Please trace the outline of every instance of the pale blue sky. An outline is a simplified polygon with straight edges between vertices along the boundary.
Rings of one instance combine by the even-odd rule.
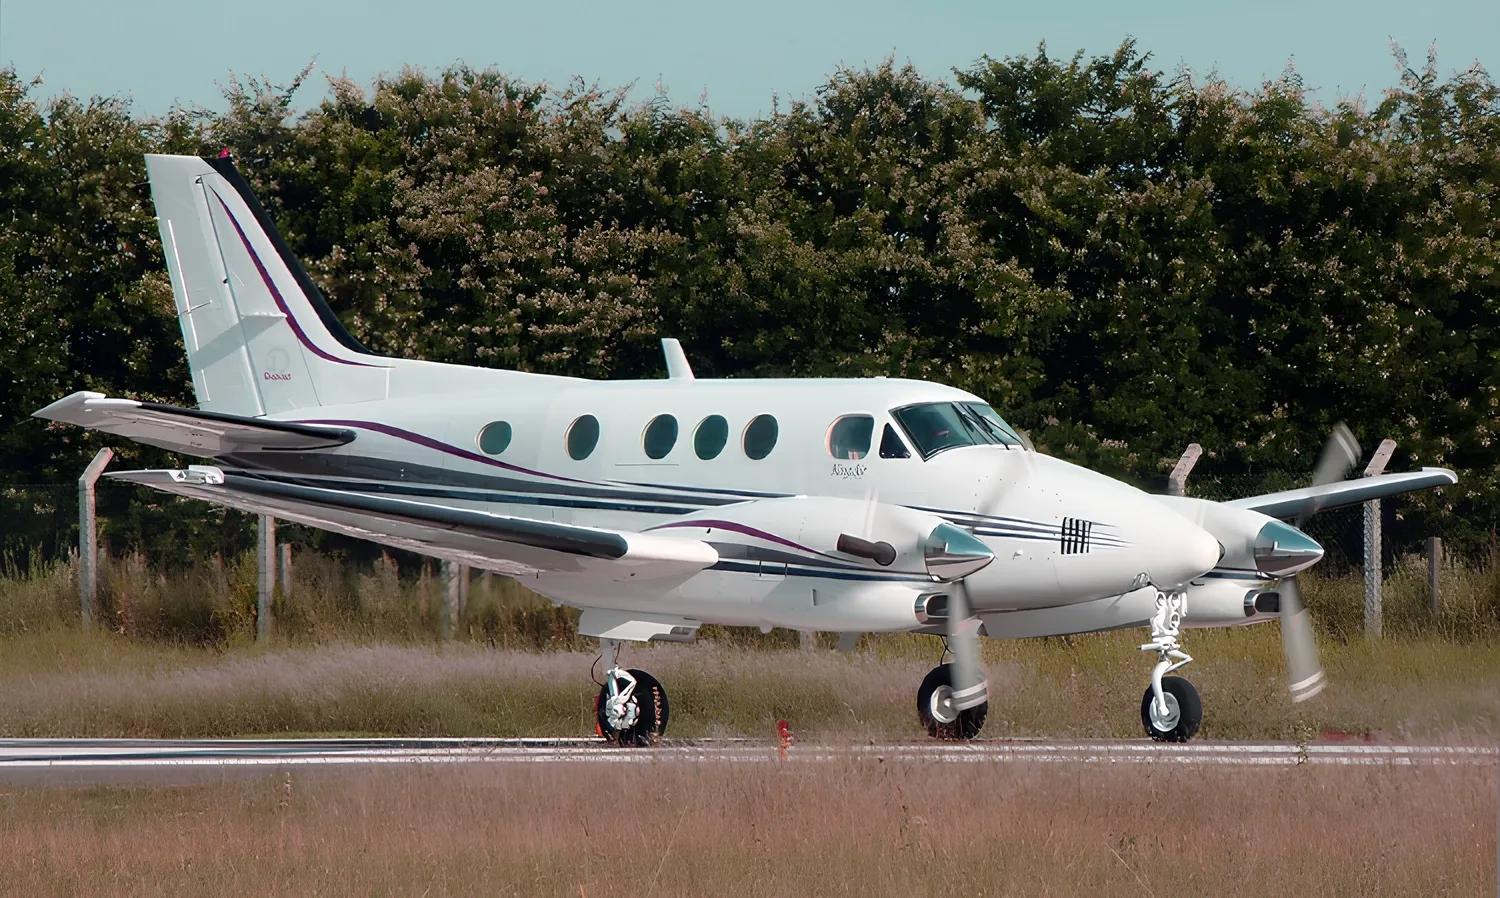
[[[1372,101],[1397,80],[1387,43],[1395,38],[1419,65],[1434,40],[1444,75],[1479,61],[1493,74],[1500,73],[1500,3],[1495,0],[1414,0],[1199,2],[973,2],[764,0],[733,5],[664,0],[501,3],[478,0],[366,0],[260,0],[254,3],[156,0],[0,0],[0,63],[46,79],[39,95],[129,94],[138,113],[162,113],[176,101],[222,107],[218,85],[232,71],[285,81],[316,55],[319,73],[346,74],[362,82],[409,64],[435,69],[457,60],[556,85],[577,74],[611,87],[637,82],[637,96],[648,96],[660,80],[676,103],[694,105],[705,90],[711,110],[740,118],[769,111],[773,93],[787,98],[806,97],[839,65],[875,64],[890,54],[938,77],[981,56],[1029,52],[1042,39],[1055,55],[1108,52],[1130,34],[1168,71],[1184,64],[1197,73],[1217,72],[1245,88],[1280,73],[1290,59],[1324,103],[1361,92]],[[300,101],[304,107],[324,93],[320,76]]]

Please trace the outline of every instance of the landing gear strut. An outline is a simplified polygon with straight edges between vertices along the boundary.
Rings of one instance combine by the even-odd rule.
[[[618,666],[619,643],[613,639],[601,642],[601,657],[608,655],[610,662],[596,700],[596,722],[598,733],[609,742],[622,746],[653,746],[665,733],[669,715],[669,707],[665,689],[653,676],[639,669],[623,669]]]
[[[1152,671],[1151,683],[1143,695],[1141,710],[1142,722],[1147,735],[1157,742],[1185,742],[1197,732],[1202,718],[1201,700],[1195,688],[1185,678],[1165,676],[1194,660],[1181,649],[1178,639],[1181,622],[1187,611],[1185,591],[1167,592],[1157,591],[1156,611],[1151,620],[1151,641],[1140,646],[1141,651],[1156,652],[1158,660]]]

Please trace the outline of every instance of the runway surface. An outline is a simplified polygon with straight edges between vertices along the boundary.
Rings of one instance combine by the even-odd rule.
[[[794,744],[783,754],[775,744],[758,740],[669,740],[654,748],[622,749],[603,745],[596,739],[382,739],[170,740],[46,739],[0,740],[0,784],[68,784],[114,782],[200,781],[233,773],[266,772],[296,768],[353,768],[365,765],[524,764],[591,764],[814,763],[858,759],[928,763],[1029,764],[1174,764],[1231,766],[1350,765],[1422,766],[1461,765],[1500,766],[1500,748],[1481,746],[1438,746],[1353,743],[1252,743],[1194,742],[1167,746],[1144,740],[1009,740],[966,743]]]

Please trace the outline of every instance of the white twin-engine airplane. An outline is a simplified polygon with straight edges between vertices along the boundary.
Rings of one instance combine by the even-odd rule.
[[[665,339],[666,379],[607,382],[379,357],[347,334],[229,160],[152,155],[146,163],[199,409],[75,392],[35,414],[215,461],[213,465],[112,475],[167,492],[343,533],[510,576],[555,601],[581,609],[580,633],[597,638],[610,661],[597,704],[600,734],[621,744],[651,744],[667,729],[668,696],[649,673],[619,666],[620,641],[689,641],[703,623],[842,633],[929,632],[946,640],[950,661],[929,672],[916,693],[920,720],[935,738],[974,738],[985,720],[988,696],[976,639],[1032,637],[1150,626],[1144,649],[1157,659],[1141,702],[1143,727],[1157,741],[1185,741],[1198,730],[1202,712],[1197,691],[1173,672],[1191,660],[1178,643],[1182,627],[1234,626],[1281,618],[1295,697],[1321,689],[1322,674],[1293,577],[1321,559],[1322,547],[1284,519],[1300,520],[1316,510],[1458,481],[1444,468],[1341,481],[1359,451],[1345,430],[1331,440],[1311,487],[1228,502],[1152,495],[1090,470],[1039,454],[981,398],[942,384],[896,379],[696,380],[677,341]]]

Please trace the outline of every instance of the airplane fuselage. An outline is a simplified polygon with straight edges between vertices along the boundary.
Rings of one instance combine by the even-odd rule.
[[[259,453],[226,457],[223,463],[311,485],[399,496],[572,524],[639,531],[672,526],[748,501],[802,496],[842,501],[843,529],[858,534],[870,527],[863,514],[870,504],[903,506],[961,525],[989,545],[997,561],[969,580],[975,608],[993,611],[1044,608],[1121,596],[1150,582],[1175,584],[1215,566],[1219,547],[1199,529],[1149,495],[1113,479],[1010,443],[962,444],[923,453],[900,410],[984,402],[972,394],[939,384],[897,379],[673,379],[600,382],[441,366],[459,390],[319,408],[316,415],[286,414],[271,418],[357,430],[360,438],[349,446],[303,453]],[[722,534],[720,539],[760,546],[765,557],[723,565],[679,585],[619,583],[602,595],[591,580],[539,574],[528,585],[560,601],[596,607],[640,607],[692,616],[710,602],[716,622],[770,626],[804,622],[815,589],[827,597],[857,585],[866,592],[885,582],[901,596],[932,586],[922,571],[849,571],[815,554],[833,547],[806,545],[801,529],[778,520],[780,532]],[[909,598],[887,604],[893,614],[864,621],[870,629],[912,627]],[[801,550],[767,537],[799,543]]]

